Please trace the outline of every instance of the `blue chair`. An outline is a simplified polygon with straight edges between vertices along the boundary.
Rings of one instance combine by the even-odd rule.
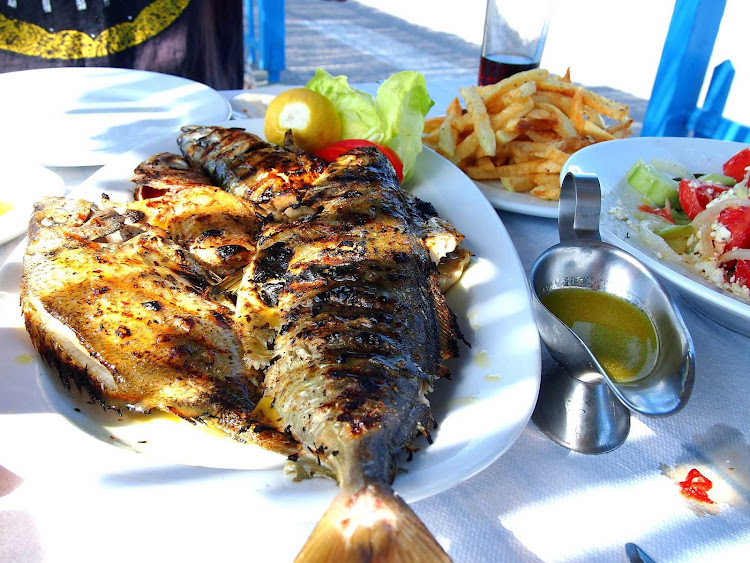
[[[674,9],[652,92],[644,120],[641,136],[668,136],[687,137],[691,136],[750,142],[750,128],[734,122],[722,116],[735,71],[731,61],[725,61],[714,69],[703,106],[697,105],[727,0],[676,0]]]
[[[244,0],[246,25],[244,42],[246,60],[252,64],[257,64],[258,68],[267,71],[270,83],[279,82],[281,72],[285,67],[285,0]],[[256,8],[257,10],[257,27],[256,24]]]

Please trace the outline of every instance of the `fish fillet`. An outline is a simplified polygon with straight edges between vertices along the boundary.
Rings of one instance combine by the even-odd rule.
[[[253,420],[252,412],[261,396],[260,374],[244,365],[242,344],[234,327],[232,311],[205,296],[200,285],[202,271],[162,231],[151,230],[119,244],[105,241],[102,237],[115,233],[125,220],[111,210],[101,210],[87,201],[62,198],[46,198],[36,204],[29,228],[29,241],[23,262],[21,305],[27,330],[40,355],[55,368],[66,385],[81,388],[106,408],[149,413],[153,408],[213,426],[242,441],[251,441],[287,454],[297,452],[297,445],[286,436]]]
[[[245,267],[253,257],[257,236],[263,222],[259,210],[250,202],[212,186],[202,186],[167,192],[161,196],[132,202],[121,208],[129,224],[145,228],[156,227],[166,231],[170,239],[183,248],[206,269],[223,278]]]

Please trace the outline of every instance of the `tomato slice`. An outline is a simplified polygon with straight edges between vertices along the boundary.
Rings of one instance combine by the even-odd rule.
[[[361,139],[345,139],[327,146],[314,153],[314,155],[328,162],[331,162],[340,156],[356,148],[364,146],[375,146],[389,159],[396,172],[399,182],[403,181],[403,163],[394,150],[384,145]]]
[[[750,287],[750,260],[738,260],[735,268],[734,275],[734,279],[736,283],[749,287]]]
[[[750,208],[744,207],[730,207],[721,211],[717,220],[721,223],[730,231],[731,235],[726,245],[725,252],[735,248],[750,248]]]
[[[725,175],[733,178],[739,182],[742,181],[746,173],[746,169],[750,166],[750,148],[744,148],[727,161],[723,166],[723,171]]]
[[[668,209],[666,208],[651,207],[647,205],[641,205],[637,207],[641,211],[647,212],[661,217],[673,224],[675,223],[674,219]]]
[[[729,189],[728,187],[713,183],[708,183],[697,180],[683,179],[680,183],[678,189],[678,195],[681,208],[691,220],[699,213],[705,209],[708,203]]]

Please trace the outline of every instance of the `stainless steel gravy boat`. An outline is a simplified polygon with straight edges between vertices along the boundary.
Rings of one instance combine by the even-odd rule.
[[[630,430],[630,410],[646,415],[661,416],[672,414],[685,405],[691,393],[694,377],[694,350],[692,340],[672,299],[662,284],[647,268],[631,255],[616,247],[602,241],[599,232],[601,193],[598,179],[593,175],[568,173],[562,183],[559,207],[559,225],[560,243],[543,252],[532,266],[530,277],[536,320],[542,340],[559,367],[543,374],[539,397],[532,420],[547,436],[567,448],[584,453],[604,453],[622,445]],[[584,342],[542,304],[541,298],[551,291],[563,287],[585,288],[606,292],[626,300],[647,314],[655,329],[658,343],[655,365],[644,377],[632,382],[618,383],[607,374]]]

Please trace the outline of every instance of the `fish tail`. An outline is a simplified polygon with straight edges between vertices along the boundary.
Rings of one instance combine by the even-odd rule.
[[[450,558],[408,505],[388,487],[371,484],[352,494],[341,493],[335,498],[310,536],[295,560],[297,562],[323,562],[334,561],[359,562],[450,562]]]

